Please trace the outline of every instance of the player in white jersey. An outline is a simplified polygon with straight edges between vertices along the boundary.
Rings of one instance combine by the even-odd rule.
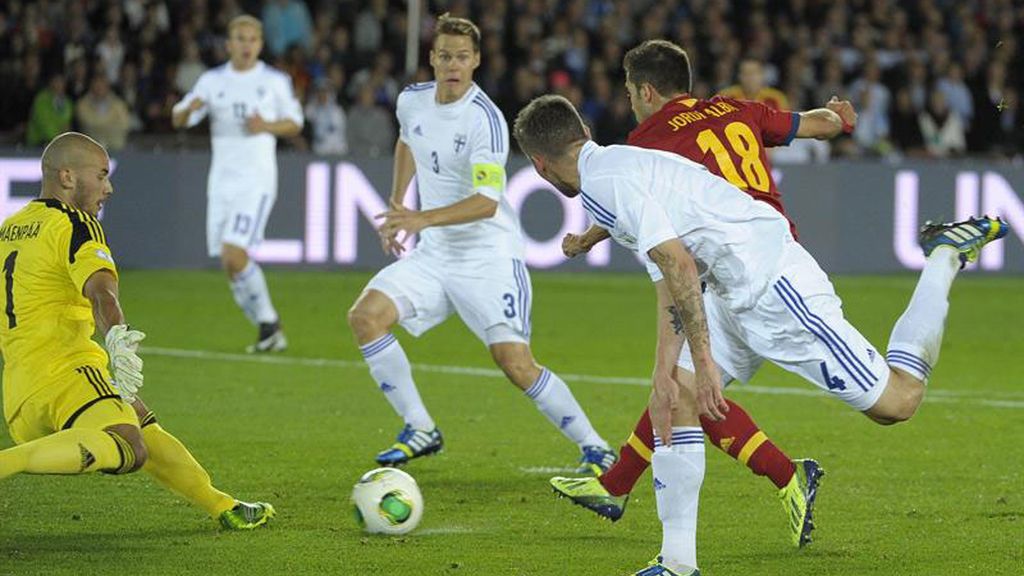
[[[657,505],[663,524],[663,548],[656,564],[637,573],[647,575],[697,574],[695,535],[698,497],[704,469],[702,436],[697,413],[719,420],[725,407],[718,385],[733,379],[747,381],[765,359],[801,376],[883,425],[909,420],[921,402],[930,371],[938,357],[951,284],[962,263],[976,259],[982,246],[1007,234],[1005,221],[984,217],[953,224],[925,226],[920,239],[928,259],[909,306],[893,329],[885,358],[843,317],[841,305],[826,274],[791,235],[785,217],[695,163],[674,154],[626,146],[602,147],[594,143],[573,105],[560,96],[541,96],[518,113],[513,133],[541,176],[568,197],[579,197],[592,219],[618,242],[652,261],[649,270],[656,286],[659,312],[677,305],[679,314],[662,314],[650,417],[656,429],[656,450],[652,459]],[[705,281],[712,298],[701,299],[700,281]],[[685,326],[685,341],[678,333]]]
[[[509,138],[507,125],[499,110],[471,79],[480,61],[480,33],[471,21],[446,15],[439,17],[430,58],[436,81],[410,86],[400,94],[396,107],[401,137],[396,144],[393,185],[389,211],[382,215],[380,230],[384,250],[398,254],[404,251],[403,240],[419,232],[419,245],[401,259],[378,272],[348,312],[348,322],[375,381],[405,424],[394,445],[376,455],[380,465],[395,465],[441,450],[444,439],[419,396],[407,357],[390,329],[397,323],[417,337],[455,313],[490,350],[493,358],[510,380],[531,398],[541,412],[581,449],[580,472],[601,473],[614,463],[615,454],[595,431],[566,384],[556,374],[536,363],[530,349],[531,284],[523,259],[524,248],[518,219],[504,195]],[[404,194],[414,174],[417,178],[420,211],[403,207]]]
[[[293,94],[290,77],[258,60],[263,43],[262,25],[255,17],[243,15],[231,20],[227,45],[230,62],[204,73],[189,93],[173,109],[173,125],[177,128],[195,126],[209,115],[211,122],[212,159],[208,180],[207,239],[209,256],[220,258],[236,302],[246,316],[260,330],[256,343],[248,347],[249,352],[283,351],[287,345],[278,314],[273,305],[262,269],[249,257],[248,250],[263,241],[265,227],[277,195],[276,138],[298,135],[303,125],[302,107]]]

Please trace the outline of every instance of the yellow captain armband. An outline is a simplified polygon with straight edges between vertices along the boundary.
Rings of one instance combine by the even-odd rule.
[[[480,163],[472,165],[473,175],[473,188],[487,187],[499,193],[504,192],[505,182],[505,170],[503,166],[491,163]]]

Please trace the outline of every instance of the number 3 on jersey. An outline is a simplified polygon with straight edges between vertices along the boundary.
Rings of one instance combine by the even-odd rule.
[[[502,296],[506,306],[503,312],[504,312],[505,317],[510,319],[516,316],[515,302],[516,304],[515,296],[510,293],[506,293]]]
[[[437,151],[432,151],[431,154],[432,163],[431,168],[434,173],[439,173],[439,157]]]
[[[760,158],[760,147],[756,137],[747,124],[740,122],[730,122],[723,130],[731,148],[742,160],[740,167],[743,173],[741,177],[729,153],[720,139],[711,129],[705,129],[698,134],[697,142],[704,154],[711,152],[714,156],[723,176],[733,185],[743,190],[752,190],[760,192],[768,192],[770,188],[770,179],[767,171]]]

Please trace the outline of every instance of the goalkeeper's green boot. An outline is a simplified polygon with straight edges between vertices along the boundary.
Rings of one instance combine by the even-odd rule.
[[[560,497],[567,497],[572,500],[574,504],[584,507],[613,522],[621,518],[630,494],[614,496],[594,477],[571,478],[563,477],[553,477],[549,481],[556,494]]]
[[[251,530],[263,525],[277,514],[272,504],[262,502],[248,503],[239,501],[233,508],[222,513],[218,519],[224,528],[231,530]]]

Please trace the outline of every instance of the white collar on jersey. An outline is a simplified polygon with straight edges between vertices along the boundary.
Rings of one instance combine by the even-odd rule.
[[[227,73],[236,76],[245,76],[262,71],[266,65],[262,60],[258,60],[253,67],[247,70],[243,71],[236,70],[229,61],[224,64],[225,69]]]
[[[577,165],[579,176],[582,182],[583,175],[585,172],[585,165],[589,160],[591,155],[601,147],[597,143],[592,140],[588,140],[581,148],[578,156]]]
[[[469,103],[478,94],[482,92],[474,81],[470,85],[465,94],[460,99],[450,103],[442,104],[437,102],[436,95],[437,86],[435,85],[434,93],[430,99],[437,111],[443,113],[452,112],[456,112]]]

